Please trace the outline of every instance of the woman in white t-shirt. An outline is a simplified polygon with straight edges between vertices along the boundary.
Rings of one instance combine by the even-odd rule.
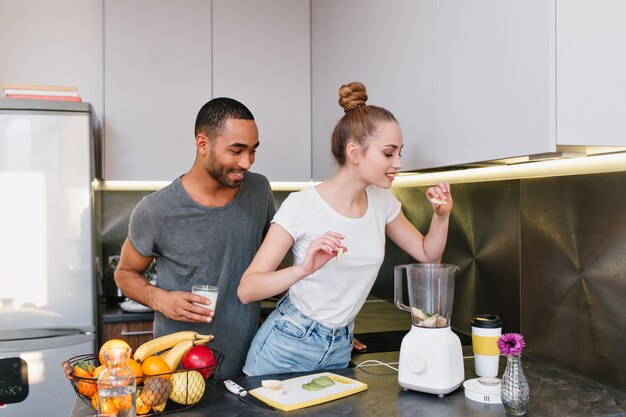
[[[241,280],[237,293],[242,303],[249,303],[287,292],[256,334],[249,351],[243,371],[248,375],[261,375],[287,372],[310,371],[347,367],[351,357],[354,320],[373,286],[384,257],[385,235],[419,262],[440,262],[446,243],[450,213],[453,205],[449,184],[441,182],[427,190],[426,197],[431,201],[434,212],[428,233],[425,237],[407,220],[401,210],[401,204],[389,189],[395,176],[401,168],[400,154],[403,144],[402,133],[394,116],[384,108],[368,105],[365,87],[360,82],[352,82],[339,88],[339,104],[346,110],[332,134],[332,151],[339,165],[338,172],[327,181],[291,194],[282,204],[275,216],[263,243]],[[278,266],[291,248],[294,258],[294,266],[278,270]]]

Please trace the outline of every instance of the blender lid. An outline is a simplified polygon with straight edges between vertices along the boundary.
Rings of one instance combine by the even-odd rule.
[[[475,378],[464,381],[463,385],[464,389],[465,397],[471,400],[482,403],[491,404],[501,404],[500,390],[501,386],[500,380],[496,378]]]

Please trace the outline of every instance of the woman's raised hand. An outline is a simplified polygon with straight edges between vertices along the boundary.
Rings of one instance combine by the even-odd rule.
[[[447,182],[440,181],[436,186],[431,187],[427,189],[426,194],[434,209],[435,213],[440,214],[447,214],[451,212],[453,205],[453,201],[451,193],[450,186]]]
[[[347,250],[341,242],[344,238],[342,234],[330,231],[324,234],[310,243],[304,261],[299,266],[303,275],[308,276],[322,267],[331,259],[338,256],[340,250],[345,253]]]

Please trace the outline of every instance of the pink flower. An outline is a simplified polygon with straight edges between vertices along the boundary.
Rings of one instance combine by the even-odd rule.
[[[522,351],[525,346],[525,342],[523,336],[518,333],[507,333],[501,335],[497,341],[497,345],[500,351],[503,355],[508,356],[520,355]]]

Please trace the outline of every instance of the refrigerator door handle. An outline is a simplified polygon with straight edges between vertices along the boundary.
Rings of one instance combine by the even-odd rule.
[[[92,333],[75,333],[37,339],[30,339],[3,341],[0,341],[0,357],[2,357],[3,353],[12,352],[17,352],[47,350],[80,344],[86,342],[94,342],[94,349],[95,347],[95,335]],[[93,353],[91,352],[73,352],[77,354],[88,353]]]

